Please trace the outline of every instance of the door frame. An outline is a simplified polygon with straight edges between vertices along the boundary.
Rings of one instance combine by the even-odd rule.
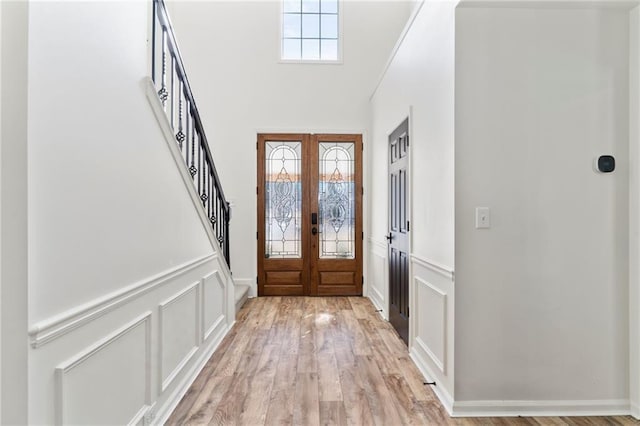
[[[260,231],[264,232],[264,212],[260,208],[264,201],[264,192],[260,198],[261,192],[259,188],[264,186],[264,166],[260,160],[260,152],[264,150],[264,146],[260,146],[261,136],[265,135],[282,137],[286,140],[296,136],[303,137],[298,139],[303,142],[303,155],[310,153],[311,137],[346,137],[351,136],[359,139],[360,150],[357,149],[358,145],[356,141],[356,166],[359,162],[360,167],[355,170],[361,185],[361,191],[356,198],[355,203],[356,210],[359,211],[360,219],[355,228],[356,246],[356,259],[360,282],[358,286],[360,296],[366,296],[367,285],[366,284],[368,259],[365,241],[367,235],[368,217],[365,211],[366,201],[365,189],[368,185],[367,164],[368,158],[364,149],[367,139],[367,132],[363,130],[319,130],[315,129],[293,130],[262,129],[258,128],[256,132],[256,171],[254,175],[256,179],[256,246],[253,252],[257,254],[256,267],[255,296],[260,296],[259,285],[258,281],[264,258],[264,246],[260,248]],[[304,267],[308,276],[303,289],[307,295],[316,296],[322,296],[318,292],[318,283],[311,278],[311,266],[315,263],[317,269],[318,262],[311,262],[309,252],[305,259],[305,249],[310,252],[313,246],[311,241],[307,244],[303,244]],[[311,219],[309,214],[305,216],[303,212],[303,228],[309,232],[311,225]],[[303,203],[311,204],[311,200],[303,193]],[[302,172],[305,176],[312,172],[308,169]],[[311,185],[317,188],[317,182]],[[317,157],[317,153],[314,154],[313,158]],[[361,238],[357,237],[361,234]]]
[[[414,333],[417,328],[414,322],[416,318],[415,313],[417,311],[414,301],[416,300],[415,287],[413,281],[413,231],[415,227],[413,223],[413,151],[415,141],[413,138],[413,107],[409,106],[408,113],[402,115],[395,123],[392,129],[387,132],[385,140],[386,158],[386,178],[387,184],[386,207],[387,207],[386,234],[388,235],[390,231],[389,227],[391,212],[389,200],[391,191],[389,178],[390,168],[390,159],[389,138],[394,131],[401,125],[403,121],[408,119],[408,125],[409,147],[407,155],[407,175],[408,179],[407,196],[407,213],[410,226],[408,233],[409,251],[409,269],[408,274],[409,284],[409,297],[408,346],[408,350],[411,351],[415,338]],[[386,321],[390,321],[390,308],[391,304],[390,299],[389,260],[387,248],[387,253],[385,267],[385,306],[383,307]]]

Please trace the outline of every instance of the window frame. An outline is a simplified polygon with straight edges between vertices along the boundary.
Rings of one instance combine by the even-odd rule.
[[[338,54],[336,59],[329,60],[315,59],[283,59],[284,23],[284,0],[279,0],[279,29],[278,33],[279,37],[278,42],[279,46],[278,53],[278,63],[283,64],[313,64],[336,65],[343,65],[343,46],[344,42],[343,27],[343,0],[337,0],[338,33],[337,44]]]

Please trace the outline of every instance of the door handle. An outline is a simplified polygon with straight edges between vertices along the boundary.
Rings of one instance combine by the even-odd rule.
[[[386,235],[385,238],[390,242],[393,238],[393,236],[391,232],[388,234],[390,235]]]
[[[318,234],[318,231],[316,227],[314,227],[316,226],[312,227],[312,233],[314,236]]]

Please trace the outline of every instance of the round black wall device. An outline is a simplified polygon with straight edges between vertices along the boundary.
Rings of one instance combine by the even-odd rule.
[[[597,163],[597,168],[599,172],[606,173],[610,173],[614,171],[615,169],[615,159],[613,156],[607,155],[603,155],[598,158]]]

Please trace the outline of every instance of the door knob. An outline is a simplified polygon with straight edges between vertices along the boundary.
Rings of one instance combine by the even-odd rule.
[[[389,235],[386,235],[385,238],[389,241],[391,241],[393,238],[393,236],[391,232],[390,231]]]
[[[316,227],[312,227],[312,233],[313,235],[317,235],[318,233],[318,231]]]

